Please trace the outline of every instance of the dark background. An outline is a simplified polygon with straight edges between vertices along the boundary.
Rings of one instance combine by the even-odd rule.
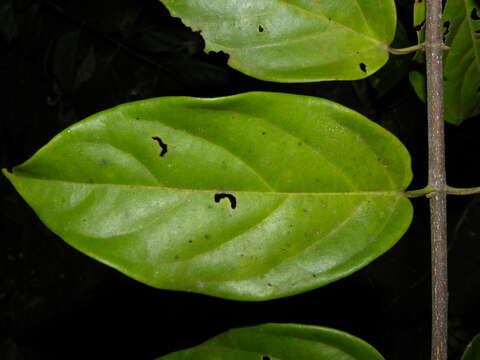
[[[3,176],[0,181],[0,359],[149,359],[199,343],[229,328],[271,322],[289,322],[329,326],[357,335],[372,344],[388,359],[427,359],[430,345],[429,226],[427,200],[413,199],[416,212],[412,227],[393,249],[356,274],[320,289],[289,298],[260,303],[233,302],[195,294],[158,290],[136,282],[72,249],[45,227]],[[170,16],[158,0],[0,0],[0,80],[3,88],[0,104],[0,167],[10,168],[23,162],[61,130],[95,112],[129,101],[167,95],[184,95],[204,97],[221,96],[255,90],[261,90],[313,95],[327,98],[356,109],[398,136],[411,152],[415,177],[411,189],[425,187],[427,170],[427,141],[425,105],[416,98],[405,76],[411,66],[409,56],[400,57],[373,78],[354,82],[336,82],[305,84],[278,84],[259,81],[228,68],[226,54],[204,54],[202,38]],[[450,269],[450,351],[452,359],[457,359],[468,342],[480,329],[480,196],[449,198]],[[448,173],[450,186],[480,186],[478,136],[480,124],[479,118],[468,120],[458,127],[447,125]],[[399,35],[400,43],[414,44],[415,36],[410,19],[412,2],[405,0],[398,3],[399,17],[407,32]]]

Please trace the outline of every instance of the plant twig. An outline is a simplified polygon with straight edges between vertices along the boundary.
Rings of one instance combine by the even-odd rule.
[[[388,52],[395,55],[404,55],[412,53],[424,49],[424,43],[419,43],[421,44],[414,45],[409,47],[396,49],[394,48],[388,48]]]
[[[480,194],[480,187],[466,188],[457,188],[449,186],[447,186],[447,194],[456,195],[469,195]]]
[[[425,48],[427,67],[427,83],[429,147],[429,185],[433,190],[430,199],[432,275],[432,325],[431,360],[447,360],[448,310],[447,233],[446,197],[447,193],[445,161],[444,119],[443,72],[443,47],[441,22],[442,12],[442,0],[429,0],[425,2],[427,7]]]
[[[426,186],[425,188],[414,190],[410,190],[405,192],[405,195],[410,198],[422,197],[425,196],[429,197],[430,194],[433,193],[433,189],[429,186]]]

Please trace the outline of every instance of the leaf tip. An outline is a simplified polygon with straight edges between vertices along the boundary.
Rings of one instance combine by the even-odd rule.
[[[13,173],[13,169],[11,168],[2,168],[1,170],[5,177],[6,176],[8,179]]]

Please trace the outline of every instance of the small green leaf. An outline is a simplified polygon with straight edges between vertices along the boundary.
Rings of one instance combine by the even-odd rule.
[[[446,55],[444,68],[445,88],[445,113],[446,121],[457,125],[466,119],[480,114],[480,7],[472,0],[465,0],[461,1],[448,1],[443,18],[445,41],[450,48]]]
[[[388,48],[395,35],[396,17],[395,5],[393,0],[374,1],[370,0],[355,0],[346,2],[335,0],[212,0],[208,1],[188,0],[162,0],[173,16],[179,17],[195,31],[200,31],[206,42],[206,51],[224,51],[230,55],[229,64],[234,68],[259,79],[282,82],[304,82],[330,80],[351,80],[364,78],[381,68],[388,61]]]
[[[450,48],[445,52],[444,59],[445,114],[445,120],[450,123],[458,125],[467,119],[480,114],[480,6],[476,5],[475,0],[462,0],[460,1],[447,1],[443,18],[444,43]],[[410,80],[418,95],[424,102],[426,98],[426,89],[421,86],[422,81],[419,73],[410,75]],[[424,54],[419,51],[414,58],[416,62],[424,64]],[[419,41],[423,39],[423,33],[419,33]],[[424,12],[414,15],[419,18]]]
[[[413,210],[403,191],[411,181],[410,157],[403,145],[387,131],[355,112],[332,102],[317,98],[270,93],[250,93],[229,97],[213,99],[179,98],[160,98],[127,104],[97,114],[65,130],[24,164],[5,174],[48,227],[77,249],[143,282],[160,288],[191,291],[233,299],[262,300],[291,295],[321,286],[346,276],[367,264],[393,246],[410,224]]]
[[[427,97],[426,90],[425,61],[425,55],[424,48],[416,52],[412,60],[418,69],[422,71],[414,70],[409,73],[409,80],[417,96],[425,103]],[[426,8],[426,0],[415,0],[413,10],[413,25],[416,31],[419,45],[425,41],[425,30]]]
[[[469,344],[466,349],[461,359],[462,360],[480,360],[480,334],[478,334]]]
[[[419,29],[424,27],[424,24],[426,16],[426,1],[422,0],[415,0],[414,5],[414,13],[413,11],[414,16],[413,21],[413,26],[417,29],[417,33]]]
[[[322,327],[292,324],[263,324],[265,325],[234,329],[228,331],[213,338],[202,344],[192,348],[176,352],[159,358],[156,360],[215,360],[219,359],[226,360],[314,360],[384,360],[383,356],[374,348],[364,341],[349,334],[340,331]]]

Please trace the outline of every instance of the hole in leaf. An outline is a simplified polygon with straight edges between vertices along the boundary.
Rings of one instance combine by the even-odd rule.
[[[447,22],[444,22],[443,26],[445,30],[444,31],[443,36],[445,37],[450,31],[450,23],[451,25],[450,21],[445,21]]]
[[[228,61],[230,56],[224,52],[222,51],[215,52],[213,51],[209,51],[208,54],[213,64],[218,65],[226,65]]]
[[[230,202],[232,210],[233,209],[235,209],[237,205],[236,199],[234,195],[226,193],[218,193],[214,195],[214,200],[217,204],[218,203],[224,198],[227,198]]]
[[[417,32],[421,30],[425,24],[425,20],[421,22],[421,23],[414,27],[414,30]]]
[[[362,63],[359,64],[359,66],[361,70],[362,71],[366,73],[367,72],[367,68],[366,64],[362,62]]]
[[[258,31],[260,32],[264,32],[264,27],[261,25],[258,26]]]
[[[152,139],[158,143],[161,148],[160,157],[163,157],[168,151],[168,145],[163,142],[161,138],[157,136],[153,136]]]
[[[478,15],[477,8],[473,8],[471,12],[470,16],[472,20],[476,21],[480,20],[480,16]]]

